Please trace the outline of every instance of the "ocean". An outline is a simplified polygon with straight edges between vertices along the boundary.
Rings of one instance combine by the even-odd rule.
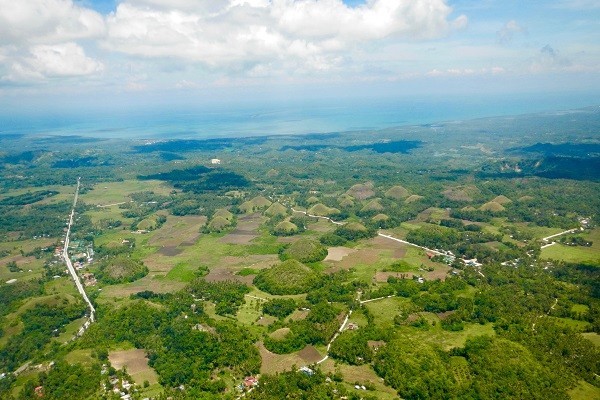
[[[595,94],[554,95],[546,94],[438,97],[391,97],[363,99],[359,98],[310,101],[237,102],[216,104],[171,106],[167,105],[138,107],[133,105],[112,110],[81,109],[76,111],[57,111],[51,112],[35,111],[4,113],[0,112],[0,135],[19,134],[64,135],[110,138],[198,138],[259,136],[264,135],[322,133],[380,129],[405,125],[415,125],[500,116],[559,111],[595,105],[600,105],[600,98]]]

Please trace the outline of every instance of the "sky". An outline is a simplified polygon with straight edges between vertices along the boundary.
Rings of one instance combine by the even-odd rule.
[[[6,112],[51,109],[59,104],[71,107],[118,107],[122,104],[178,104],[192,101],[200,103],[289,99],[361,97],[366,98],[424,95],[441,96],[468,94],[552,93],[572,98],[574,93],[600,94],[600,0],[189,0],[0,0],[0,105]]]

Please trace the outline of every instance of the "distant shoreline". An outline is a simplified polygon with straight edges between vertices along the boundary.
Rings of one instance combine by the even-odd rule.
[[[315,117],[307,115],[306,120],[290,115],[288,119],[276,120],[265,120],[256,124],[257,114],[248,115],[247,110],[237,115],[233,112],[229,114],[230,121],[221,121],[218,116],[214,119],[187,121],[178,120],[178,112],[174,112],[171,117],[164,115],[153,120],[150,116],[145,121],[141,115],[132,115],[130,120],[122,120],[121,127],[97,126],[107,124],[107,120],[96,117],[76,123],[65,122],[62,126],[52,127],[44,127],[42,123],[31,122],[34,126],[10,127],[11,123],[0,116],[0,138],[6,139],[24,137],[78,137],[92,139],[168,140],[172,139],[201,140],[285,136],[305,137],[311,135],[340,134],[350,132],[379,131],[441,125],[457,124],[473,121],[503,118],[515,118],[527,116],[559,115],[567,113],[596,112],[600,109],[600,104],[579,107],[517,113],[499,113],[494,115],[448,118],[443,119],[401,120],[388,124],[374,116],[374,126],[349,126],[343,129],[335,129],[335,120],[338,116],[323,115]],[[318,124],[323,119],[323,129],[310,129]],[[270,117],[278,113],[262,113],[263,116]],[[244,122],[245,115],[253,121]],[[111,123],[118,123],[119,119]],[[197,125],[195,129],[190,125]]]

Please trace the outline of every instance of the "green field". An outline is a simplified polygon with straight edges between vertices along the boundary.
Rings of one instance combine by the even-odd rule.
[[[152,191],[157,194],[164,195],[168,195],[173,189],[161,181],[151,180],[126,180],[121,182],[109,182],[99,183],[95,185],[93,190],[81,195],[80,198],[85,203],[97,205],[106,205],[130,201],[129,195],[133,193],[148,191]]]
[[[569,391],[569,395],[572,400],[600,400],[600,388],[594,386],[587,382],[583,381],[579,381],[576,387]]]
[[[594,230],[581,234],[581,236],[592,243],[592,247],[574,246],[567,246],[559,243],[542,249],[541,258],[559,260],[570,262],[587,262],[596,264],[600,266],[600,228],[595,228]]]

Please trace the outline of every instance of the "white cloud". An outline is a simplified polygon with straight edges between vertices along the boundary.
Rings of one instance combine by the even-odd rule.
[[[83,48],[75,41],[85,39],[95,39],[105,36],[105,19],[95,11],[74,4],[72,0],[0,0],[0,58],[4,68],[0,70],[0,79],[12,81],[36,81],[48,78],[83,76],[97,73],[103,69],[103,64],[85,55]]]
[[[72,0],[0,0],[0,44],[26,44],[30,43],[41,44],[57,43],[86,38],[101,37],[105,31],[104,21],[101,15],[92,10],[75,5]]]
[[[526,29],[522,26],[515,20],[509,20],[502,28],[502,29],[497,32],[497,39],[499,43],[504,44],[510,43],[512,40],[514,35],[518,33],[527,33]]]
[[[432,77],[445,77],[452,76],[456,77],[461,76],[484,75],[498,75],[503,74],[507,71],[503,67],[495,66],[494,67],[488,68],[475,69],[469,68],[452,68],[444,70],[434,69],[426,73],[425,76]]]
[[[103,71],[103,65],[99,62],[86,56],[83,48],[72,42],[67,43],[52,45],[39,45],[32,47],[28,55],[20,59],[13,62],[10,68],[10,74],[3,79],[10,80],[38,80],[48,78],[72,77],[88,75],[97,73]]]
[[[104,43],[106,48],[135,56],[175,58],[199,63],[214,68],[226,68],[238,71],[257,71],[256,65],[263,64],[275,68],[285,65],[301,69],[327,70],[335,67],[341,60],[341,53],[377,40],[392,39],[418,40],[439,37],[466,25],[466,16],[461,16],[453,21],[448,20],[452,10],[444,0],[371,0],[359,7],[348,7],[340,0],[232,0],[228,2],[177,0],[127,0],[118,5],[116,12],[107,18],[108,36]]]
[[[533,59],[530,66],[530,71],[536,73],[565,70],[571,66],[572,62],[567,58],[560,55],[559,51],[547,44],[539,50],[538,54]]]

